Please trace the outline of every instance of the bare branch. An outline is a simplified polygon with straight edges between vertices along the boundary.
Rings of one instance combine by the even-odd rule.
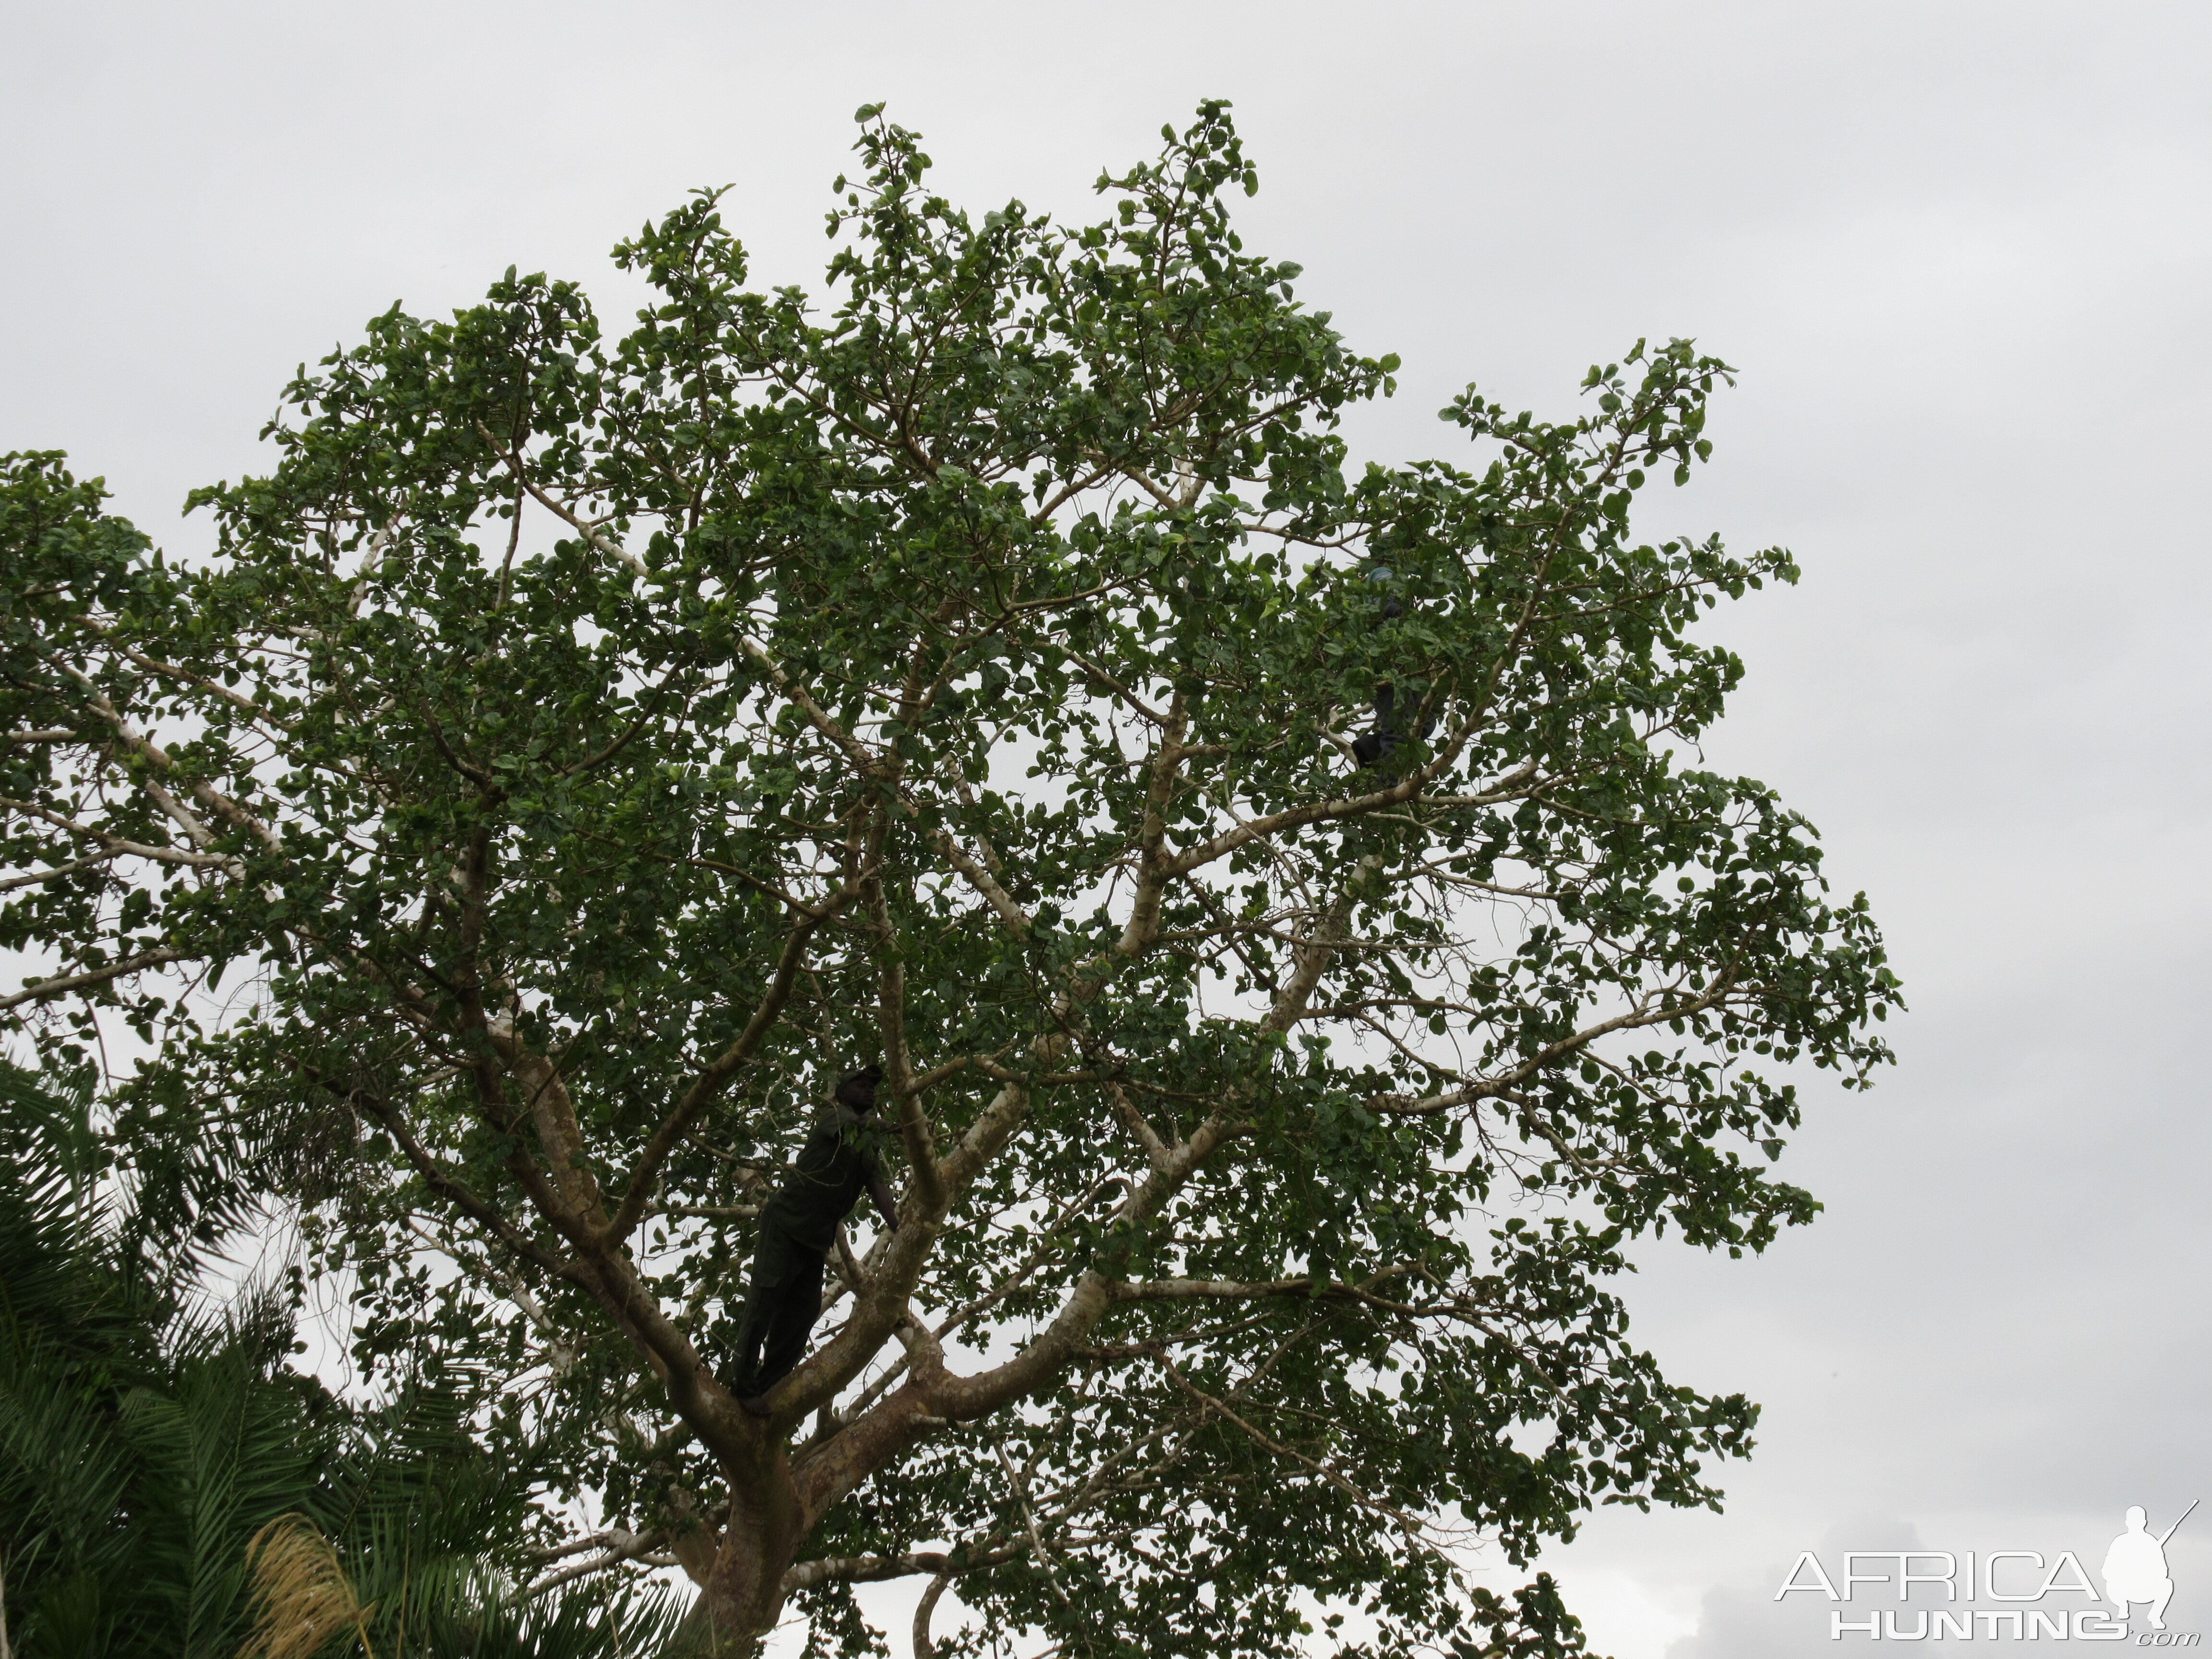
[[[779,694],[801,710],[811,725],[842,751],[863,776],[874,776],[881,768],[877,757],[847,732],[817,702],[806,690],[791,678],[764,647],[747,635],[738,636],[741,649],[760,666]]]
[[[673,1553],[653,1553],[663,1540],[659,1534],[631,1534],[617,1530],[605,1535],[611,1543],[605,1553],[592,1560],[552,1572],[514,1595],[512,1601],[522,1602],[535,1599],[564,1585],[631,1561],[657,1567],[678,1565],[678,1559]]]
[[[693,1122],[764,1041],[788,1000],[811,936],[822,924],[840,913],[862,890],[860,878],[855,876],[817,909],[802,916],[787,938],[772,982],[742,1031],[732,1043],[703,1069],[641,1152],[605,1233],[605,1243],[616,1247],[635,1229],[665,1161]]]
[[[1237,1426],[1259,1444],[1285,1458],[1302,1465],[1341,1491],[1358,1505],[1393,1520],[1416,1545],[1425,1544],[1421,1523],[1404,1510],[1365,1493],[1328,1464],[1314,1460],[1265,1434],[1222,1401],[1192,1384],[1170,1357],[1163,1353],[1159,1361],[1180,1387],[1199,1401]]]
[[[1064,1607],[1071,1604],[1042,1539],[1028,1490],[1027,1483],[1006,1451],[1002,1440],[994,1439],[994,1448],[1023,1513],[1026,1533],[1034,1559],[1047,1577],[1048,1582]]]
[[[165,963],[194,959],[194,953],[167,946],[132,956],[100,969],[57,976],[34,983],[16,993],[0,998],[0,1012],[26,1003],[39,1000],[108,981]]]
[[[542,489],[532,477],[520,456],[503,443],[479,421],[476,425],[477,433],[502,459],[519,483],[535,500],[581,534],[594,549],[629,568],[636,576],[644,577],[649,573],[642,561]]]
[[[254,720],[278,731],[289,730],[289,726],[247,696],[221,683],[180,666],[109,641],[109,647],[136,665],[151,673],[194,686],[228,702]],[[88,616],[82,620],[88,628],[104,637],[112,631],[108,624]]]
[[[1735,986],[1734,975],[1723,975],[1710,990],[1686,1001],[1641,1008],[1589,1025],[1548,1045],[1500,1078],[1468,1082],[1459,1088],[1416,1099],[1389,1096],[1370,1097],[1370,1109],[1398,1115],[1426,1115],[1488,1098],[1510,1097],[1510,1093],[1547,1066],[1578,1053],[1601,1037],[1619,1030],[1640,1029],[1697,1014],[1720,1003]]]
[[[904,969],[880,872],[887,833],[887,815],[879,805],[869,834],[869,873],[865,886],[881,966],[878,976],[878,1024],[883,1036],[885,1079],[897,1108],[899,1124],[918,1198],[925,1213],[935,1218],[945,1211],[945,1191],[930,1126],[912,1071],[904,1025],[906,994]]]
[[[951,1575],[1004,1564],[1026,1553],[1026,1545],[1014,1545],[996,1549],[969,1552],[960,1565],[953,1565],[954,1557],[945,1553],[927,1552],[890,1556],[820,1558],[795,1565],[786,1572],[782,1583],[785,1594],[836,1580],[851,1583],[879,1582],[927,1573]]]
[[[0,879],[0,891],[7,891],[58,879],[102,866],[124,854],[125,848],[118,848],[45,870]]]
[[[348,1090],[328,1079],[322,1079],[325,1088],[369,1113],[384,1127],[431,1190],[471,1218],[506,1247],[556,1277],[574,1278],[572,1266],[520,1231],[497,1211],[449,1171],[416,1138],[395,1104],[364,1089]]]
[[[174,773],[176,764],[168,752],[119,711],[88,677],[64,663],[61,670],[83,688],[94,708],[131,750],[164,772]],[[279,840],[264,822],[203,779],[191,784],[191,796],[204,808],[234,828],[250,833],[272,851],[283,851]],[[204,849],[213,844],[213,837],[200,821],[151,778],[143,780],[145,790]]]
[[[233,874],[242,872],[237,860],[228,855],[134,842],[70,818],[34,804],[1,797],[0,805],[56,827],[70,835],[109,848],[111,856],[124,855],[147,859],[151,861],[194,867],[222,869]]]
[[[1410,775],[1395,785],[1362,795],[1310,803],[1237,825],[1168,860],[1170,874],[1183,875],[1224,857],[1254,839],[1310,823],[1362,815],[1413,799],[1429,768]],[[1535,768],[1533,761],[1485,792],[1473,796],[1452,798],[1452,805],[1465,806],[1490,805],[1524,797],[1542,787],[1534,781]]]
[[[1030,917],[986,868],[962,848],[948,830],[939,829],[935,836],[939,852],[984,899],[1018,939],[1027,939],[1031,928]]]

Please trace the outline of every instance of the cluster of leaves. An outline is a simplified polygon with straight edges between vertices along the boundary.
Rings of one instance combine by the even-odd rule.
[[[216,1659],[259,1651],[250,1543],[267,1523],[290,1515],[335,1543],[339,1572],[362,1613],[357,1626],[295,1652],[351,1652],[360,1635],[380,1655],[472,1656],[477,1659],[609,1659],[659,1650],[667,1611],[595,1592],[514,1601],[541,1540],[529,1466],[488,1455],[470,1424],[484,1379],[430,1367],[378,1410],[351,1409],[291,1368],[293,1316],[281,1296],[251,1292],[216,1315],[194,1314],[194,1291],[206,1266],[191,1226],[177,1229],[176,1189],[149,1182],[121,1209],[114,1206],[88,1095],[0,1063],[0,1567],[11,1650],[72,1659],[131,1652]],[[240,1186],[241,1166],[228,1162],[197,1184]]]
[[[1523,1561],[1595,1503],[1715,1503],[1707,1462],[1747,1450],[1756,1408],[1668,1381],[1607,1287],[1638,1237],[1757,1251],[1818,1206],[1770,1172],[1800,1114],[1794,1066],[1866,1081],[1898,988],[1863,898],[1831,902],[1813,829],[1758,782],[1680,765],[1743,672],[1696,629],[1718,600],[1796,574],[1789,555],[1632,533],[1639,491],[1706,458],[1705,409],[1727,367],[1679,340],[1592,368],[1577,419],[1513,416],[1471,389],[1443,412],[1474,445],[1467,462],[1347,468],[1341,413],[1392,388],[1395,359],[1360,357],[1231,227],[1228,195],[1256,183],[1223,106],[1209,104],[1156,161],[1101,179],[1110,216],[1067,228],[1015,203],[976,219],[930,191],[917,138],[864,110],[861,181],[840,183],[828,312],[794,289],[757,294],[708,194],[617,250],[658,297],[613,343],[574,285],[512,272],[447,322],[391,312],[290,388],[272,475],[207,490],[222,556],[205,569],[167,566],[46,456],[6,463],[5,857],[0,941],[55,952],[58,971],[5,999],[64,1059],[107,1005],[165,1041],[122,1105],[148,1158],[209,1097],[282,1154],[318,1264],[357,1271],[363,1363],[463,1342],[508,1377],[501,1431],[561,1447],[560,1483],[596,1492],[718,1591],[758,1481],[790,1481],[804,1545],[763,1569],[845,1645],[866,1642],[849,1583],[912,1573],[957,1591],[988,1632],[1042,1629],[1075,1651],[1273,1655],[1303,1640],[1315,1605],[1358,1606],[1395,1641],[1570,1641],[1546,1589],[1510,1610],[1462,1589],[1436,1545],[1447,1514]],[[723,1386],[757,1213],[829,1077],[882,1060],[914,1225],[855,1244],[824,1347],[782,1393],[776,1434],[821,1408],[785,1465],[738,1418]],[[232,963],[252,975],[227,1021],[184,1022]]]

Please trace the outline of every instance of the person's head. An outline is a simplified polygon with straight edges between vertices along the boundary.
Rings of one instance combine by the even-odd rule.
[[[850,1109],[864,1115],[872,1111],[877,1103],[877,1089],[884,1075],[880,1066],[871,1065],[846,1074],[839,1079],[835,1091],[835,1098]]]
[[[2126,1511],[2125,1522],[2129,1531],[2136,1532],[2144,1530],[2147,1525],[2147,1512],[2142,1506],[2132,1506]]]

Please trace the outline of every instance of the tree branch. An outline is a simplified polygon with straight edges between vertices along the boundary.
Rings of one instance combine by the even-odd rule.
[[[802,916],[787,938],[772,982],[740,1034],[725,1051],[704,1068],[646,1146],[626,1182],[623,1195],[606,1230],[605,1243],[618,1246],[636,1226],[662,1168],[692,1123],[764,1041],[788,1000],[811,936],[823,924],[841,912],[861,892],[861,878],[855,874],[817,909]]]
[[[125,958],[100,969],[57,976],[33,984],[15,994],[0,998],[0,1012],[21,1005],[100,984],[168,962],[195,959],[195,953],[166,946]]]

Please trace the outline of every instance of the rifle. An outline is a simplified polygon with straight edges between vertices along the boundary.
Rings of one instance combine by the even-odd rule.
[[[2166,1541],[2198,1505],[2200,1500],[2194,1500],[2183,1514],[2164,1534],[2159,1534],[2159,1541],[2162,1547]]]

